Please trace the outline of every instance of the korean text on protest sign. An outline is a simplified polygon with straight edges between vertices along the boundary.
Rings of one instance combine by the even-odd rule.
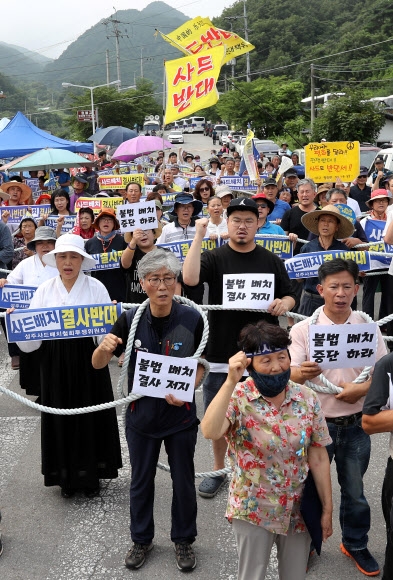
[[[351,250],[333,250],[310,253],[298,254],[298,255],[285,261],[285,267],[290,279],[301,278],[318,277],[318,267],[326,262],[331,261],[337,258],[341,258],[345,260],[351,260],[355,261],[361,271],[366,271],[370,270],[370,258],[368,252]]]
[[[27,286],[21,285],[17,285],[7,284],[2,288],[0,288],[0,307],[5,308],[26,309],[28,308],[36,290],[36,287]]]
[[[8,342],[21,342],[35,340],[44,340],[91,337],[108,334],[120,314],[122,309],[121,304],[112,304],[97,304],[85,306],[51,307],[37,309],[19,310],[6,315],[6,325]]]
[[[275,284],[274,279],[274,274],[262,274],[256,273],[254,274],[225,274],[223,277],[223,297],[222,304],[224,308],[231,309],[245,308],[248,309],[267,309],[274,299]]]
[[[158,247],[168,248],[183,264],[192,243],[192,240],[182,240],[182,241],[166,243],[162,244],[157,244]],[[220,246],[220,240],[211,240],[208,238],[203,238],[201,246],[201,253],[207,251],[212,250]]]
[[[366,366],[371,366],[375,365],[377,342],[377,323],[369,323],[365,324],[320,325],[311,324],[309,327],[309,336],[310,360],[317,362],[322,369],[359,368]]]
[[[123,252],[122,250],[113,250],[112,252],[97,254],[92,254],[92,256],[96,261],[96,266],[90,271],[105,270],[117,268],[120,268],[120,264],[121,256]]]
[[[167,85],[167,98],[165,118],[165,124],[173,122],[186,116],[215,104],[218,100],[218,93],[216,85],[225,53],[225,49],[222,45],[199,55],[192,55],[182,58],[165,62]]]
[[[344,142],[332,142],[310,143],[305,146],[305,166],[306,176],[313,179],[316,182],[335,182],[339,179],[344,182],[350,182],[359,175],[360,165],[360,146],[359,142]]]
[[[136,360],[133,386],[132,392],[152,397],[163,398],[168,394],[172,394],[177,398],[184,401],[189,402],[193,400],[196,376],[197,364],[197,359],[186,359],[175,357],[158,355],[140,351],[138,351]]]
[[[226,49],[225,57],[223,62],[225,63],[255,48],[254,46],[237,35],[237,34],[220,29],[213,25],[209,18],[198,17],[188,21],[172,32],[162,37],[175,47],[181,50],[186,54],[199,54],[218,46],[224,45]]]
[[[129,183],[139,183],[142,187],[144,184],[144,174],[134,173],[135,174],[131,174],[113,175],[106,175],[98,177],[99,186],[101,190],[112,189],[125,189]]]
[[[116,213],[120,224],[121,232],[131,232],[137,229],[147,230],[156,228],[158,225],[155,202],[151,200],[150,202],[134,203],[121,205],[116,207]]]

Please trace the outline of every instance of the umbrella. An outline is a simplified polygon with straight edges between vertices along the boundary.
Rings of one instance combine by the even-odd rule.
[[[11,167],[13,171],[28,171],[42,169],[50,169],[78,167],[84,167],[87,165],[92,165],[95,161],[90,161],[84,157],[69,151],[61,149],[46,148],[30,154],[26,159],[20,161]]]
[[[118,147],[122,143],[133,138],[137,137],[137,132],[125,127],[119,126],[110,126],[110,127],[99,129],[90,137],[88,139],[99,145],[105,145],[114,147]]]
[[[169,149],[173,146],[169,141],[165,141],[162,137],[150,136],[140,136],[126,141],[120,145],[112,156],[112,159],[128,162],[142,155],[146,155],[155,151],[163,149]]]

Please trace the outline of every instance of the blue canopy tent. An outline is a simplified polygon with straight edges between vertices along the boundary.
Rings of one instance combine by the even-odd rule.
[[[94,153],[94,147],[92,143],[84,143],[64,140],[48,133],[40,129],[32,123],[19,111],[4,129],[0,131],[0,158],[10,158],[17,157],[46,148],[54,148],[67,150],[76,153]]]

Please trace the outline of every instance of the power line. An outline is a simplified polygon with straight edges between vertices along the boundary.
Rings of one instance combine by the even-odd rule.
[[[310,63],[315,61],[340,55],[363,49],[368,48],[388,42],[392,41],[393,37],[374,43],[356,48],[350,49],[336,53],[319,57],[316,57],[302,61],[298,62],[294,62],[290,64],[277,67],[254,72],[250,73],[251,75],[264,74],[281,70],[287,69],[292,67],[299,66]],[[246,73],[241,75],[238,75],[234,78],[241,78],[246,76]]]
[[[349,80],[335,79],[316,76],[314,74],[314,78],[321,80],[328,81],[334,84],[337,83],[343,83],[341,84],[350,83],[382,83],[387,82],[393,80],[393,78],[380,79],[362,80]]]

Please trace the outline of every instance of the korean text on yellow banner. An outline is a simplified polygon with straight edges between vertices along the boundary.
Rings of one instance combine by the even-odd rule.
[[[360,146],[358,141],[353,142],[343,141],[341,142],[332,142],[310,143],[305,146],[305,169],[306,177],[311,178],[316,182],[335,182],[338,178],[343,182],[350,182],[359,175],[360,167]]]
[[[216,86],[226,48],[221,46],[199,55],[190,55],[184,58],[165,62],[167,85],[167,98],[165,118],[165,124],[168,124],[200,110],[214,105],[218,100],[218,92]]]
[[[175,47],[187,54],[200,54],[215,47],[224,45],[226,48],[226,53],[224,57],[223,64],[231,60],[256,48],[252,44],[246,41],[233,32],[229,32],[215,27],[209,18],[197,17],[188,21],[172,32],[167,35],[163,35],[163,38],[169,42]]]
[[[124,204],[124,198],[120,197],[98,198],[84,198],[82,197],[77,200],[75,204],[75,211],[78,212],[83,207],[87,207],[91,208],[96,215],[105,208],[110,208],[115,209],[119,205]]]
[[[100,190],[111,189],[124,189],[129,183],[133,182],[139,183],[142,187],[144,184],[144,174],[123,174],[121,175],[106,175],[98,177],[99,184]]]

